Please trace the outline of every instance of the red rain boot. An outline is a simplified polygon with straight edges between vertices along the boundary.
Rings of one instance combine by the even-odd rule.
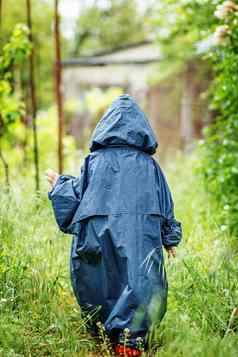
[[[132,356],[132,357],[135,356],[141,356],[141,351],[137,349],[129,347],[127,347],[123,345],[117,344],[115,347],[115,353],[120,356],[129,356],[127,357]]]

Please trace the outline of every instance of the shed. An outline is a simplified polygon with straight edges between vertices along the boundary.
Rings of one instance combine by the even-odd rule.
[[[170,77],[169,80],[157,83],[153,80],[162,69],[160,67],[161,55],[158,44],[150,41],[145,41],[140,43],[119,47],[111,51],[106,51],[94,54],[90,56],[82,56],[78,58],[71,58],[62,62],[63,70],[64,96],[68,99],[76,99],[83,95],[86,90],[97,87],[102,89],[106,89],[112,87],[121,87],[123,91],[132,95],[144,109],[158,137],[160,145],[161,151],[164,152],[180,148],[189,147],[194,138],[200,136],[203,119],[206,115],[200,101],[200,94],[204,89],[204,85],[196,84],[196,66],[190,64],[187,69],[181,74]]]

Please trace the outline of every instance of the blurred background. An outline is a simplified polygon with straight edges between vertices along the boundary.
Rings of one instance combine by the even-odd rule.
[[[135,98],[146,113],[157,135],[160,147],[159,154],[162,160],[177,150],[190,151],[194,146],[194,140],[202,138],[202,129],[212,121],[213,113],[208,109],[207,90],[213,77],[209,62],[202,60],[207,49],[203,39],[193,33],[182,36],[183,29],[175,29],[176,21],[182,21],[176,16],[177,5],[165,1],[121,0],[82,1],[76,0],[54,2],[45,0],[17,1],[10,0],[1,2],[1,42],[4,53],[4,46],[12,46],[9,62],[2,71],[4,77],[10,76],[10,97],[16,101],[15,114],[10,113],[11,118],[5,126],[6,132],[1,135],[1,152],[9,171],[9,176],[20,169],[31,174],[30,161],[37,161],[38,171],[42,172],[49,166],[56,168],[58,139],[62,141],[60,159],[69,170],[77,170],[81,151],[87,150],[88,142],[93,128],[111,102],[121,93],[129,93]],[[62,127],[61,134],[62,138],[58,138],[58,114]],[[34,136],[39,141],[34,149]],[[59,29],[55,31],[55,17]],[[6,109],[12,111],[11,102]],[[57,59],[57,47],[61,53]],[[3,176],[4,163],[0,167]],[[176,37],[175,30],[182,32]],[[60,104],[57,97],[60,91]]]
[[[156,155],[166,174],[174,197],[176,217],[183,225],[183,240],[174,264],[166,264],[170,289],[167,315],[160,327],[156,325],[151,335],[149,351],[143,356],[224,357],[237,357],[238,306],[238,252],[237,248],[238,216],[238,1],[208,0],[0,0],[0,320],[0,356],[112,356],[104,335],[100,342],[89,335],[70,287],[68,260],[71,239],[58,231],[47,196],[48,187],[43,174],[47,168],[76,176],[87,152],[92,130],[107,108],[117,96],[123,93],[130,93],[146,113],[157,135],[159,146]]]

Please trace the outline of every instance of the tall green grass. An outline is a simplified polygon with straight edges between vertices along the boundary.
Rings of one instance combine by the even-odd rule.
[[[167,271],[169,283],[169,292],[168,311],[166,317],[157,331],[155,339],[159,345],[158,356],[174,356],[229,357],[238,355],[238,317],[235,310],[238,306],[238,245],[235,237],[229,236],[224,227],[219,224],[219,220],[215,205],[205,191],[199,176],[194,174],[199,160],[195,157],[186,158],[182,156],[167,167],[168,177],[174,196],[176,215],[183,225],[183,240],[179,248],[176,260],[167,266]]]
[[[9,193],[1,192],[0,201],[0,356],[99,356],[110,355],[105,347],[105,343],[94,339],[88,334],[78,306],[72,293],[69,278],[70,237],[60,233],[56,227],[50,205],[47,199],[46,191],[42,192],[39,197],[35,197],[28,185],[17,184]],[[199,179],[193,172],[193,168],[196,164],[196,159],[192,158],[178,157],[173,163],[167,166],[166,172],[173,191],[177,218],[183,222],[184,236],[176,260],[170,263],[166,261],[168,278],[170,287],[167,315],[159,328],[154,329],[151,339],[151,346],[147,356],[165,356],[238,357],[238,319],[234,310],[238,305],[237,283],[238,279],[238,257],[235,238],[228,236],[223,226],[219,226],[214,206],[204,190]]]
[[[95,341],[87,334],[84,321],[80,318],[80,312],[71,291],[68,268],[69,264],[70,237],[62,234],[57,230],[46,194],[43,193],[37,198],[21,186],[8,194],[2,194],[0,206],[0,244],[1,248],[0,259],[0,356],[44,356],[48,355],[55,356],[76,355],[88,356],[95,347]]]

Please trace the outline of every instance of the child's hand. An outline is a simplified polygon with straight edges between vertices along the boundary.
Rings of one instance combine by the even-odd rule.
[[[53,188],[59,176],[59,174],[50,169],[48,169],[45,174],[46,174],[46,178],[51,187],[52,188]]]
[[[168,256],[169,259],[177,257],[176,256],[176,248],[172,246],[170,247],[166,247],[166,249]]]

